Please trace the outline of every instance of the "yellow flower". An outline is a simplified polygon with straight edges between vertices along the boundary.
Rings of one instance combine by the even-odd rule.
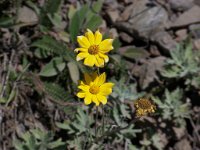
[[[94,73],[90,75],[88,74],[84,74],[85,81],[80,81],[80,83],[78,87],[80,90],[77,94],[78,97],[80,98],[84,98],[84,101],[85,105],[88,105],[92,103],[93,101],[98,107],[101,102],[104,106],[107,102],[107,96],[112,93],[112,88],[114,85],[113,83],[109,82],[105,83],[106,79],[106,75],[105,72],[98,76],[97,73]]]
[[[152,103],[150,100],[143,98],[136,100],[136,102],[134,103],[136,110],[136,116],[139,117],[146,115],[149,113],[154,113],[156,108],[157,107],[153,104]]]
[[[87,29],[87,31],[85,34],[85,36],[79,36],[78,35],[77,40],[80,46],[80,48],[76,48],[75,51],[75,52],[79,52],[79,53],[76,58],[77,61],[84,59],[84,64],[91,67],[95,66],[100,67],[104,66],[104,63],[107,63],[109,60],[109,58],[106,53],[107,53],[113,49],[112,43],[113,41],[113,39],[106,39],[102,41],[102,34],[101,34],[98,29],[93,35],[93,32],[91,30]]]

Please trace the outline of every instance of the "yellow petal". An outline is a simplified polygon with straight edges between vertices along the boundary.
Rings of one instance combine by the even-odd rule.
[[[77,61],[79,61],[87,57],[88,57],[89,54],[85,52],[82,52],[78,54],[76,58]]]
[[[102,53],[99,53],[99,56],[104,59],[106,63],[109,61],[109,57],[106,55]]]
[[[114,85],[114,83],[108,82],[109,83],[105,83],[101,85],[101,88],[112,88]]]
[[[84,63],[87,67],[88,66],[93,67],[95,63],[96,59],[95,61],[95,56],[91,55],[87,55],[89,56],[85,58]]]
[[[106,96],[110,95],[112,92],[112,88],[103,88],[101,85],[100,89],[99,94]]]
[[[90,43],[90,45],[93,45],[95,40],[95,38],[93,32],[91,30],[87,29],[87,31],[85,35],[88,39],[88,40]]]
[[[77,95],[77,97],[82,98],[86,97],[85,96],[85,92],[78,92]]]
[[[77,39],[78,42],[81,47],[84,48],[88,49],[90,46],[90,44],[88,40],[85,36],[78,36]]]
[[[100,102],[98,100],[96,95],[92,95],[92,101],[97,105],[95,106],[99,106]]]
[[[86,92],[88,92],[90,87],[87,85],[79,85],[78,88]]]
[[[88,84],[89,85],[92,80],[92,79],[88,73],[84,73],[84,78],[86,82],[86,84]]]
[[[84,48],[77,48],[73,51],[77,52],[81,51],[82,52],[88,52],[88,49]]]
[[[99,45],[102,40],[102,35],[99,31],[98,29],[97,32],[96,30],[94,37],[95,35],[95,45]]]
[[[104,60],[103,59],[98,56],[100,55],[95,55],[96,59],[95,64],[97,67],[101,67],[104,66]]]
[[[94,84],[98,86],[103,85],[101,84],[105,83],[106,77],[105,71],[104,73],[102,73],[99,77],[94,80]]]
[[[92,81],[94,81],[98,76],[97,72],[93,72],[91,75]]]
[[[86,105],[87,105],[91,104],[92,100],[92,94],[88,93],[87,93],[84,99],[85,106]]]
[[[100,102],[104,105],[107,103],[107,98],[106,97],[99,94],[98,93],[97,97]]]
[[[106,53],[113,49],[112,43],[113,41],[113,39],[107,39],[103,40],[99,45],[99,48],[102,53]]]

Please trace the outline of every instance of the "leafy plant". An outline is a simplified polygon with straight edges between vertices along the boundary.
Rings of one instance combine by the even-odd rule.
[[[15,139],[13,143],[14,147],[18,150],[51,150],[60,150],[65,148],[65,142],[61,142],[63,141],[60,139],[54,140],[54,134],[51,132],[41,131],[43,130],[37,129],[33,129],[27,132],[22,135],[20,141],[19,139]]]
[[[177,49],[170,51],[170,54],[172,58],[167,59],[164,71],[161,73],[164,77],[171,78],[175,78],[179,79],[182,78],[187,79],[186,85],[187,84],[193,85],[194,80],[198,82],[198,83],[194,84],[197,86],[200,85],[199,78],[198,79],[200,69],[199,68],[200,62],[199,55],[200,53],[197,51],[193,51],[192,47],[192,42],[188,41],[190,42],[185,42],[181,44],[177,45]]]
[[[86,143],[84,142],[85,140],[83,139],[87,137],[87,142],[90,142],[94,135],[94,130],[91,129],[91,125],[94,123],[94,119],[89,115],[81,108],[78,108],[74,119],[72,120],[74,121],[66,121],[63,123],[57,123],[57,126],[60,128],[67,130],[68,134],[71,135],[72,138],[67,141],[67,144],[68,142],[70,148],[75,148],[79,150],[79,149],[82,150]]]
[[[157,97],[152,97],[153,101],[157,104],[160,109],[161,113],[163,119],[172,120],[179,125],[184,125],[185,123],[184,118],[188,118],[190,114],[189,111],[189,104],[182,101],[183,99],[183,91],[181,89],[177,88],[177,89],[171,92],[169,92],[166,88],[164,96],[161,99]]]
[[[144,95],[144,93],[140,92],[142,93],[137,93],[136,86],[136,84],[135,83],[131,84],[129,82],[128,86],[125,82],[126,82],[126,78],[124,77],[123,77],[118,81],[114,79],[111,81],[116,84],[115,85],[113,91],[112,96],[114,99],[118,99],[122,102],[124,102],[126,100],[135,100]]]
[[[66,90],[59,85],[54,83],[46,82],[45,81],[44,85],[46,93],[51,96],[54,100],[61,101],[68,101],[73,100],[72,95],[71,97],[70,93],[66,92]]]
[[[103,2],[103,0],[99,0],[96,2],[94,2],[94,4],[90,6],[91,5],[87,4],[84,5],[76,11],[70,21],[69,30],[69,34],[70,32],[72,42],[75,42],[77,36],[81,29],[83,30],[87,28],[88,28],[92,30],[96,29],[102,22],[102,18],[97,14],[100,12]]]

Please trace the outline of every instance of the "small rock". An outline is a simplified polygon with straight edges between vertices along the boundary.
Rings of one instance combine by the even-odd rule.
[[[39,19],[38,18],[35,12],[31,9],[25,6],[23,6],[23,7],[19,9],[19,13],[18,20],[19,22],[28,23],[37,23]]]
[[[165,57],[159,56],[160,57],[156,57],[149,60],[144,63],[141,68],[139,83],[141,88],[144,89],[146,88],[152,83],[156,80],[159,80],[159,77],[157,76],[157,72],[162,70],[163,68],[164,63],[166,59]]]
[[[157,44],[164,50],[163,52],[167,54],[169,54],[169,50],[170,51],[174,49],[176,49],[177,44],[176,41],[173,40],[169,33],[168,33],[164,31],[160,31],[162,32],[158,32],[154,34],[151,38],[151,40]]]
[[[104,3],[106,9],[113,10],[114,10],[118,9],[119,5],[117,1],[115,0],[106,0]]]
[[[109,32],[109,36],[114,39],[118,38],[118,36],[119,36],[117,31],[116,28],[111,28]]]
[[[194,40],[194,48],[198,50],[200,50],[200,39],[196,39],[198,40]]]
[[[185,138],[181,140],[176,143],[174,148],[176,149],[174,150],[192,150],[192,148],[190,144],[189,140],[188,140]]]
[[[199,6],[200,6],[200,1],[198,0],[194,0],[194,3]]]
[[[180,140],[185,134],[186,129],[185,128],[181,128],[173,127],[173,129],[175,133],[177,139]]]
[[[174,10],[177,11],[185,11],[189,9],[194,5],[194,1],[192,0],[169,0],[170,7]]]
[[[190,25],[189,28],[189,29],[194,37],[197,39],[199,39],[200,37],[200,24],[192,24],[194,25]]]
[[[127,6],[126,9],[125,9],[117,20],[118,21],[127,21],[129,18],[133,10],[134,6],[134,4]]]
[[[181,41],[186,39],[188,35],[187,32],[187,30],[186,29],[183,29],[176,31],[176,33],[175,33],[177,37],[177,41]]]
[[[118,28],[122,29],[127,32],[131,34],[135,37],[139,37],[142,38],[147,39],[156,31],[158,31],[164,28],[166,23],[168,19],[168,14],[165,10],[164,8],[163,8],[159,5],[155,5],[153,6],[149,4],[151,2],[148,0],[140,0],[135,3],[134,3],[131,14],[129,17],[128,21],[121,22],[117,22],[116,25]]]
[[[170,27],[182,27],[187,26],[191,24],[198,23],[200,22],[200,7],[195,5],[195,6],[192,7],[192,8],[187,11],[186,11],[178,17],[176,21],[171,24]]]
[[[108,10],[107,12],[109,16],[109,18],[110,18],[112,22],[116,22],[116,21],[119,17],[119,11],[117,10]]]
[[[155,45],[151,45],[150,48],[150,52],[152,56],[160,56],[161,55],[159,51],[157,46]]]
[[[133,41],[133,37],[132,37],[126,33],[124,32],[120,32],[120,34],[119,34],[122,40],[128,43],[131,43]]]

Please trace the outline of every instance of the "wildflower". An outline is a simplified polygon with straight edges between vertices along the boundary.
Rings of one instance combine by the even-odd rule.
[[[136,102],[134,104],[136,108],[136,114],[138,117],[146,115],[149,113],[154,113],[156,108],[157,107],[153,104],[152,103],[150,100],[143,98],[136,100]]]
[[[85,36],[79,36],[78,35],[77,40],[80,46],[80,48],[76,48],[75,51],[76,52],[81,52],[77,55],[76,60],[78,61],[84,59],[84,64],[87,66],[93,67],[94,65],[98,67],[101,67],[105,65],[103,64],[109,62],[109,58],[106,53],[107,53],[113,49],[112,43],[113,41],[113,39],[106,39],[102,41],[102,34],[101,34],[98,29],[93,35],[93,32],[91,30],[87,29],[87,31],[85,34]]]
[[[109,82],[105,83],[106,80],[106,76],[105,72],[98,76],[97,73],[94,73],[90,75],[88,74],[84,74],[85,81],[80,81],[80,85],[77,87],[81,90],[77,93],[77,96],[80,98],[84,98],[84,101],[85,105],[88,105],[92,103],[93,101],[98,107],[101,102],[104,106],[107,102],[107,96],[112,93],[112,88],[114,85],[113,83]]]

